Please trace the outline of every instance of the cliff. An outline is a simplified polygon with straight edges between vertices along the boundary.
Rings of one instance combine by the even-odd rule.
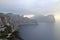
[[[0,26],[3,25],[10,25],[15,26],[12,28],[16,28],[18,26],[23,25],[27,25],[36,24],[37,23],[36,20],[31,19],[27,18],[24,17],[19,15],[10,13],[4,14],[5,13],[0,13]]]
[[[42,15],[35,17],[35,21],[36,20],[41,23],[55,23],[55,19],[53,15],[49,15],[45,16]]]

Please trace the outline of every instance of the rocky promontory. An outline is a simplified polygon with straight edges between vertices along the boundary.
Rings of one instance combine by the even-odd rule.
[[[49,15],[45,16],[44,15],[40,15],[40,16],[35,17],[35,21],[36,20],[40,23],[55,23],[55,19],[53,15]]]

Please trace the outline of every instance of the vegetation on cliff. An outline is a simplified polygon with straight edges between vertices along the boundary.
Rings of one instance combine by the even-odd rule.
[[[23,40],[18,34],[19,32],[15,30],[14,32],[11,27],[12,26],[5,25],[5,26],[0,28],[0,29],[4,28],[4,30],[0,30],[0,39],[3,39],[6,40],[4,39],[9,40]]]

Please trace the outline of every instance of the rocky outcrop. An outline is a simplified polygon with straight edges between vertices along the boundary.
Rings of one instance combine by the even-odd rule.
[[[42,16],[35,17],[35,21],[36,20],[41,23],[55,23],[55,19],[53,15],[49,15],[45,16],[41,15]]]
[[[47,18],[46,18],[48,23],[55,23],[55,19],[53,15],[48,15]]]
[[[12,28],[17,28],[17,26],[24,25],[26,25],[37,24],[37,21],[32,19],[27,18],[22,16],[10,13],[5,14],[1,13],[0,14],[0,25],[10,25],[15,26]]]
[[[0,13],[0,26],[6,25],[7,23],[6,17],[8,16],[4,15],[6,14]]]

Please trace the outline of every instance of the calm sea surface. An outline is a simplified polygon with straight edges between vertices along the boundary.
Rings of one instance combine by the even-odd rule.
[[[27,25],[29,26],[25,25],[26,26],[20,26],[18,30],[21,32],[19,33],[21,37],[25,40],[60,40],[59,37],[60,39],[60,27],[59,23],[52,24],[50,23],[40,23],[37,25]]]

